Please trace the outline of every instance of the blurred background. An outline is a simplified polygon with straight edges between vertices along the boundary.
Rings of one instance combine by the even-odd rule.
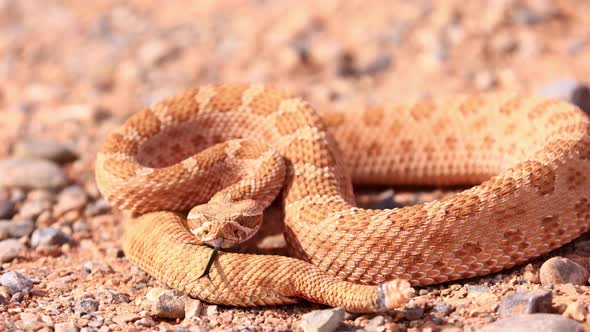
[[[385,103],[450,94],[509,91],[564,98],[590,111],[590,90],[586,84],[590,73],[590,0],[453,0],[299,1],[257,0],[150,1],[0,0],[0,275],[19,270],[37,293],[22,290],[10,295],[0,286],[0,329],[58,329],[57,324],[75,324],[59,331],[76,331],[76,327],[89,327],[86,331],[157,328],[168,331],[204,331],[206,327],[224,330],[231,324],[258,330],[291,330],[297,327],[302,314],[320,306],[307,305],[275,308],[230,309],[190,302],[192,312],[180,310],[172,320],[159,319],[145,309],[146,293],[161,285],[126,260],[120,245],[120,219],[100,195],[94,181],[94,158],[107,132],[119,126],[132,113],[188,87],[211,83],[254,82],[271,84],[306,98],[319,110],[355,108],[368,103]],[[486,278],[421,289],[422,300],[400,312],[379,316],[348,316],[346,325],[352,330],[374,324],[375,331],[404,330],[460,331],[494,322],[499,301],[518,284],[531,288],[540,283],[532,265]],[[578,293],[570,288],[554,292],[553,304],[557,311],[569,310],[570,304],[590,303],[588,290]],[[409,195],[391,191],[373,198],[411,204],[440,197],[418,193]],[[590,270],[590,243],[587,237],[575,246]],[[265,238],[264,249],[273,250],[285,245],[281,235]],[[590,321],[586,306],[571,307],[582,312],[576,320]]]
[[[531,93],[549,89],[558,94],[575,86],[574,81],[588,77],[590,58],[590,1],[510,0],[478,1],[262,1],[92,1],[0,0],[0,132],[4,143],[0,148],[0,155],[8,153],[11,144],[18,135],[50,137],[70,142],[83,151],[93,151],[86,138],[102,134],[101,128],[160,99],[188,87],[217,82],[261,82],[273,84],[305,97],[320,109],[349,107],[368,102],[390,102],[436,95],[501,90],[514,90]]]

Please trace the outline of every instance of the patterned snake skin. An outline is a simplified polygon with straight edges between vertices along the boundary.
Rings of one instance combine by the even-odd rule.
[[[302,298],[355,312],[373,312],[401,306],[413,295],[411,285],[427,285],[488,274],[520,264],[567,243],[590,228],[590,142],[588,117],[574,106],[560,101],[505,95],[481,95],[449,98],[347,112],[318,113],[305,102],[270,88],[254,85],[219,85],[193,89],[164,100],[128,119],[123,126],[108,136],[97,158],[96,177],[100,192],[116,207],[129,213],[125,225],[124,250],[131,261],[162,282],[208,302],[238,306],[290,304]],[[438,201],[396,209],[372,210],[356,208],[351,184],[478,185]],[[262,210],[279,194],[285,214],[285,235],[291,257],[220,252],[207,278],[200,278],[212,252],[207,244],[222,236],[224,248],[249,238],[260,226]]]

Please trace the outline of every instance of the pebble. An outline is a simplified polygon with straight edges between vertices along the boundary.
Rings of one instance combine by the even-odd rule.
[[[19,212],[19,216],[23,218],[30,219],[35,219],[45,212],[49,212],[53,204],[53,195],[41,195],[38,197],[29,197],[21,207]]]
[[[136,321],[135,320],[135,325],[141,326],[144,327],[153,327],[155,326],[155,322],[150,318],[146,317],[144,318],[142,318]]]
[[[203,303],[199,300],[195,299],[191,299],[186,301],[185,306],[185,320],[189,320],[193,318],[194,317],[199,317],[200,314],[203,308]]]
[[[452,307],[446,304],[439,304],[439,305],[432,306],[431,313],[436,314],[440,314],[444,316],[445,316],[449,315],[452,311]]]
[[[47,141],[27,140],[16,143],[13,150],[12,156],[21,159],[40,159],[49,160],[59,164],[69,163],[78,159],[78,155],[66,145],[55,142]]]
[[[47,227],[49,228],[44,228],[35,230],[32,235],[31,240],[31,246],[34,248],[42,247],[40,248],[49,247],[55,245],[62,245],[67,243],[71,243],[73,240],[71,236],[59,230],[52,227]]]
[[[88,205],[87,205],[85,213],[89,216],[95,216],[103,214],[110,212],[112,208],[110,204],[103,198],[101,197],[96,201]]]
[[[79,329],[77,327],[73,321],[68,321],[70,322],[64,322],[55,324],[54,327],[54,332],[77,332],[78,330]]]
[[[375,332],[379,331],[379,328],[383,326],[385,322],[385,320],[383,316],[379,315],[369,320],[367,324],[364,328],[367,332]]]
[[[26,219],[28,220],[16,221],[0,220],[0,241],[8,238],[18,238],[29,235],[34,231],[35,224],[32,220]]]
[[[13,295],[17,293],[27,293],[33,288],[33,283],[30,279],[15,271],[9,271],[0,276],[0,284],[5,287],[9,294],[9,295]]]
[[[358,195],[357,201],[359,205],[364,208],[371,209],[389,209],[397,207],[394,200],[395,195],[394,190],[390,189],[376,194],[370,194],[370,193]]]
[[[551,312],[552,304],[552,292],[547,290],[535,290],[533,291],[523,291],[512,294],[503,298],[498,309],[499,315],[502,317],[509,317],[513,315],[520,314],[546,313]]]
[[[478,332],[528,332],[532,331],[537,332],[579,332],[583,331],[581,325],[575,321],[556,314],[551,314],[539,313],[541,314],[527,315],[518,315],[497,321],[479,330]]]
[[[7,199],[4,199],[0,198],[0,219],[7,219],[11,218],[14,214],[15,213],[14,204],[13,202]]]
[[[36,331],[44,327],[46,325],[40,321],[38,316],[34,314],[24,312],[26,313],[21,313],[19,314],[20,320],[19,320],[15,322],[15,326],[20,330],[25,331]]]
[[[53,162],[42,160],[6,159],[0,161],[0,187],[14,187],[28,189],[57,189],[63,187],[67,182],[65,175],[61,168]]]
[[[424,313],[424,308],[417,304],[413,304],[415,305],[410,305],[405,307],[403,311],[404,315],[405,318],[410,321],[421,319]]]
[[[100,290],[96,293],[99,298],[103,301],[108,304],[115,304],[128,303],[131,301],[129,295],[112,290],[106,289],[102,289],[104,290]]]
[[[113,323],[114,322],[121,327],[125,327],[128,322],[133,322],[140,319],[141,317],[140,318],[137,314],[129,313],[120,313],[118,314],[112,318]]]
[[[75,121],[87,124],[95,124],[109,116],[108,112],[100,107],[96,105],[88,104],[69,104],[60,107],[54,112],[58,117],[54,117],[54,121]]]
[[[304,332],[330,332],[335,331],[342,322],[344,320],[345,312],[342,308],[332,308],[334,309],[316,310],[312,311],[303,315],[300,324],[300,326]]]
[[[206,305],[202,310],[201,314],[205,315],[206,316],[210,316],[218,314],[218,306],[216,305]]]
[[[525,268],[525,270],[523,276],[524,279],[534,284],[540,284],[540,279],[538,271],[535,271],[534,266],[533,268],[532,264],[528,264]]]
[[[88,198],[86,192],[80,186],[76,185],[71,186],[67,187],[60,192],[57,198],[57,202],[54,208],[56,214],[60,215],[68,211],[80,209],[86,205]]]
[[[57,290],[66,291],[71,289],[70,285],[69,284],[72,280],[73,279],[69,276],[65,276],[51,281],[47,283],[47,287],[53,290]]]
[[[107,263],[106,262],[93,260],[94,261],[89,261],[85,262],[82,266],[82,269],[87,272],[92,274],[100,272],[103,273],[108,273],[113,272],[113,270],[111,266]]]
[[[572,302],[567,305],[565,312],[563,314],[565,317],[573,319],[577,321],[582,322],[585,320],[586,316],[588,313],[588,309],[586,304],[585,303],[577,302]]]
[[[99,306],[99,301],[93,298],[84,298],[77,301],[74,308],[75,312],[78,316],[81,316],[92,313],[98,310]]]
[[[151,304],[151,314],[157,317],[164,318],[170,318],[174,319],[178,318],[182,319],[185,315],[185,300],[186,296],[180,292],[173,290],[158,288],[152,288],[146,295],[146,297]]]
[[[572,103],[576,105],[585,112],[590,114],[590,87],[583,82],[575,79],[561,79],[548,82],[537,89],[536,94],[543,97],[550,98],[558,98]]]
[[[19,255],[17,254],[26,247],[19,241],[15,239],[8,239],[0,241],[0,263],[10,262]]]
[[[539,273],[541,284],[546,287],[550,285],[553,285],[570,283],[574,285],[586,285],[590,274],[584,267],[569,259],[561,257],[553,257],[545,262],[541,267]]]
[[[468,294],[481,293],[489,292],[489,287],[481,285],[473,285],[467,284],[466,287]]]

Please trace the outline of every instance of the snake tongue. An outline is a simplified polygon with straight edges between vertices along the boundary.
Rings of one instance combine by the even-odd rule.
[[[208,262],[205,269],[203,273],[199,278],[199,279],[205,276],[209,277],[209,273],[213,263],[217,255],[223,241],[223,237],[219,237],[216,243]]]

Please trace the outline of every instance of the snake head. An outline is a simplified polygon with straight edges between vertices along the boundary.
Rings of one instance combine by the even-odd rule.
[[[187,218],[187,222],[190,230],[195,237],[197,243],[215,246],[218,239],[222,238],[221,248],[229,248],[237,245],[251,238],[260,228],[262,224],[264,208],[254,200],[248,199],[236,201],[232,201],[226,198],[217,199],[213,198],[208,203],[196,206],[189,211]]]

